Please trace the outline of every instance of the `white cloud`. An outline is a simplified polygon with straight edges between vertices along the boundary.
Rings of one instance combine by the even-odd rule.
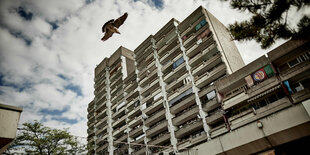
[[[87,105],[93,98],[93,87],[94,69],[98,63],[100,63],[104,57],[109,57],[119,46],[123,46],[133,50],[150,35],[154,34],[172,18],[175,18],[181,22],[183,20],[200,5],[207,8],[213,15],[226,25],[235,21],[248,18],[248,15],[230,9],[228,3],[222,3],[216,0],[209,1],[197,0],[193,1],[185,0],[168,0],[164,1],[162,9],[157,9],[146,0],[141,1],[123,0],[115,1],[103,0],[95,1],[87,5],[82,0],[52,1],[47,0],[41,1],[34,1],[2,0],[0,6],[0,15],[1,19],[0,26],[0,79],[2,73],[5,84],[0,85],[0,102],[12,105],[24,107],[20,122],[36,120],[43,120],[46,125],[57,128],[67,127],[74,135],[87,136],[86,130],[87,112]],[[101,27],[103,23],[112,18],[116,18],[127,11],[129,15],[126,21],[120,29],[121,35],[116,34],[105,43],[100,40],[102,36]],[[266,52],[265,50],[260,50],[258,45],[254,42],[247,42],[243,43],[236,43],[247,64]],[[26,21],[15,12],[13,8],[17,8],[21,5],[25,10],[33,13],[32,21]],[[56,110],[60,111],[66,109],[61,115],[57,116],[40,113],[42,109]],[[79,96],[76,92],[64,88],[70,84],[77,86],[81,89],[83,96]],[[77,120],[78,122],[72,125],[52,118],[66,118],[72,120]],[[55,31],[48,22],[55,22],[59,26]],[[32,41],[29,46],[24,43],[25,36]],[[17,37],[12,35],[12,31],[21,33],[23,35]],[[18,89],[23,86],[22,92]],[[58,75],[63,75],[65,79],[62,78]],[[16,84],[16,88],[12,87]]]

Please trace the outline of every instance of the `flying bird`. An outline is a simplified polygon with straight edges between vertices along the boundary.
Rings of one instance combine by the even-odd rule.
[[[120,33],[118,30],[119,27],[123,24],[126,19],[128,15],[128,13],[127,12],[122,15],[122,16],[117,19],[116,20],[112,19],[105,23],[102,28],[102,32],[105,33],[104,36],[100,39],[103,41],[107,40],[108,39],[115,33],[121,34]]]

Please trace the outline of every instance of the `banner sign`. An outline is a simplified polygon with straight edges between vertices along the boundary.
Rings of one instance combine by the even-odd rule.
[[[263,80],[267,78],[267,75],[265,71],[263,70],[265,69],[261,69],[257,71],[253,74],[252,78],[253,76],[254,81],[257,81],[258,82]]]

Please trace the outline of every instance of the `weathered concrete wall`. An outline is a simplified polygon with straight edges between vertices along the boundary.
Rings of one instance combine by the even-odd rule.
[[[253,122],[219,137],[207,142],[190,149],[197,150],[199,155],[202,154],[224,154],[228,155],[239,154],[249,154],[258,152],[291,141],[310,135],[310,118],[305,108],[302,104],[294,106],[259,120],[262,123],[263,127],[259,128],[257,122]]]
[[[0,154],[2,154],[13,140],[15,139],[19,120],[20,119],[20,115],[22,111],[22,108],[15,107],[6,105],[0,104]]]
[[[219,20],[214,17],[211,13],[204,9],[205,12],[204,12],[207,17],[211,23],[210,24],[211,32],[212,30],[214,34],[216,39],[218,39],[217,42],[219,45],[224,54],[223,54],[225,58],[227,61],[228,68],[230,68],[232,72],[234,72],[239,69],[245,65],[243,60],[228,30]]]

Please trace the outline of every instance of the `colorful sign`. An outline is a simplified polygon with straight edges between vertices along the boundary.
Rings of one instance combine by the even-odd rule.
[[[267,78],[267,75],[265,71],[263,70],[265,69],[262,69],[258,70],[258,71],[254,73],[252,77],[253,77],[254,81],[258,81],[256,82],[261,81]]]
[[[247,81],[247,86],[250,87],[254,85],[254,82],[251,76],[249,74],[246,78],[245,76],[246,83]]]

